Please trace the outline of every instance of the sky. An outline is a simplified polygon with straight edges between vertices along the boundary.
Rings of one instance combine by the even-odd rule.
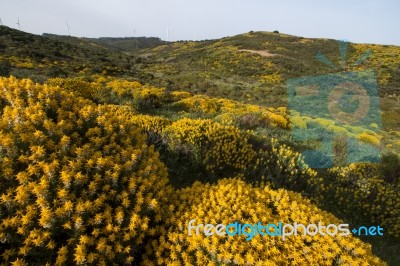
[[[81,37],[130,37],[134,36],[159,37],[164,40],[195,40],[214,39],[243,33],[251,31],[272,31],[277,30],[282,33],[305,37],[320,38],[331,38],[360,43],[371,43],[400,45],[400,0],[250,0],[203,0],[199,1],[187,0],[45,0],[0,0],[0,19],[4,25],[18,29],[17,23],[19,18],[21,30],[35,34],[50,33],[68,35],[68,23],[70,35]]]

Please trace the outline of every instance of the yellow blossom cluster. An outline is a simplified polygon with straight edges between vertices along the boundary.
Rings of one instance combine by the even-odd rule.
[[[196,112],[214,115],[219,113],[222,115],[230,115],[240,120],[245,116],[253,115],[261,124],[267,124],[285,129],[289,128],[288,113],[286,107],[280,107],[276,109],[263,107],[249,104],[244,104],[234,101],[221,98],[214,98],[203,95],[196,95],[192,97],[188,97],[175,103],[178,106],[190,112]]]
[[[63,89],[71,91],[78,95],[91,100],[104,100],[105,96],[104,93],[104,89],[97,83],[92,82],[88,82],[80,78],[51,78],[46,81],[46,84],[52,87],[60,87]]]
[[[45,85],[34,84],[31,80],[19,80],[13,78],[0,78],[0,224],[1,260],[7,264],[21,265],[26,264],[73,265],[113,265],[130,264],[137,259],[138,250],[146,238],[155,233],[153,223],[161,222],[165,211],[163,207],[170,197],[166,168],[159,160],[156,152],[145,144],[145,137],[129,118],[114,112],[110,112],[108,106],[99,106],[70,92],[58,88]]]
[[[277,188],[285,187],[297,191],[303,191],[307,189],[309,179],[317,178],[317,173],[309,167],[304,161],[303,157],[300,153],[293,150],[285,144],[279,143],[277,139],[273,138],[270,141],[264,138],[264,142],[268,143],[269,141],[270,148],[259,152],[257,158],[255,167],[247,174],[256,178],[249,181],[255,181],[254,183],[260,186],[267,184]]]
[[[168,101],[169,101],[169,98],[165,88],[147,87],[143,87],[143,88],[139,90],[135,90],[133,93],[134,100],[139,106],[148,107],[159,107],[161,106]]]
[[[280,144],[276,139],[270,139],[262,136],[260,140],[255,140],[256,136],[250,131],[243,131],[234,126],[223,124],[207,119],[197,119],[183,118],[165,127],[162,133],[170,149],[183,151],[187,153],[191,153],[210,173],[222,176],[226,176],[233,173],[245,173],[249,177],[248,181],[256,184],[263,185],[269,183],[276,187],[287,187],[296,190],[306,189],[308,179],[316,176],[316,172],[306,165],[301,154],[292,150],[291,148],[284,144]],[[253,141],[264,143],[267,147],[257,147],[252,144]]]
[[[160,88],[145,86],[140,83],[135,81],[119,80],[114,80],[106,84],[106,87],[111,89],[111,91],[117,95],[122,98],[126,98],[132,100],[135,105],[141,108],[144,107],[159,107],[170,100],[170,96],[167,92],[165,88]]]
[[[193,152],[211,172],[216,173],[221,172],[225,174],[230,171],[236,171],[245,170],[250,164],[256,156],[256,154],[248,140],[249,135],[235,127],[220,124],[207,119],[204,120],[184,118],[173,123],[165,129],[165,134],[168,139],[168,143],[173,150],[184,146]]]
[[[185,110],[192,112],[199,112],[209,114],[214,114],[220,111],[220,103],[219,105],[218,99],[209,97],[204,95],[195,95],[195,96],[187,98],[185,98],[177,102],[177,105],[181,107],[185,108]]]
[[[399,184],[386,182],[380,175],[378,164],[368,163],[354,163],[344,167],[336,167],[329,169],[328,174],[324,179],[320,178],[310,179],[310,183],[314,186],[316,190],[314,194],[318,201],[323,202],[337,206],[341,206],[340,211],[350,216],[355,215],[373,223],[377,223],[384,228],[387,233],[396,237],[400,237],[400,188]]]
[[[135,115],[130,119],[131,123],[132,123],[140,128],[141,128],[142,132],[147,133],[152,132],[156,133],[161,134],[166,127],[171,124],[171,121],[165,118],[157,116],[143,115]]]
[[[380,144],[380,140],[377,134],[374,135],[370,134],[363,132],[365,133],[360,133],[357,137],[360,141],[371,144],[375,145],[379,145]]]
[[[39,63],[32,61],[32,59],[28,57],[23,58],[14,56],[10,56],[2,58],[2,56],[0,56],[1,61],[6,61],[10,62],[11,65],[20,68],[28,68],[26,69],[40,68],[46,66],[42,63]]]
[[[273,112],[266,111],[262,113],[261,116],[262,119],[267,121],[267,123],[272,125],[276,127],[284,128],[288,128],[289,126],[289,121],[283,116],[282,115],[273,113]]]
[[[237,120],[237,116],[235,114],[229,113],[223,113],[219,115],[218,115],[215,117],[214,118],[215,121],[220,123],[224,125],[235,125],[235,120]]]
[[[192,93],[185,91],[172,91],[170,94],[173,102],[180,101],[180,100],[188,98],[193,96]]]
[[[133,91],[136,90],[140,89],[143,85],[140,83],[135,81],[119,80],[114,80],[109,82],[105,85],[109,88],[116,94],[120,97],[129,96],[131,96]]]
[[[304,118],[298,115],[295,115],[290,118],[290,120],[291,126],[294,127],[301,129],[303,129],[307,128],[307,123]]]
[[[304,199],[300,194],[281,189],[273,190],[267,186],[262,188],[256,188],[237,179],[222,179],[216,185],[204,184],[197,182],[191,187],[182,189],[177,192],[172,216],[161,226],[157,230],[161,235],[147,245],[142,265],[311,265],[387,265],[371,253],[371,246],[350,235],[344,236],[337,235],[331,236],[323,235],[307,236],[301,232],[297,235],[288,236],[285,240],[278,236],[267,236],[256,235],[248,242],[244,236],[216,235],[214,227],[214,234],[206,237],[201,227],[197,236],[195,230],[188,236],[188,224],[190,220],[195,219],[195,225],[203,224],[222,224],[227,225],[236,221],[241,224],[254,224],[260,222],[265,225],[271,223],[278,224],[279,222],[291,224],[295,222],[307,225],[320,223],[323,225],[334,224],[338,225],[342,222],[330,214],[319,209],[308,200]]]
[[[283,80],[281,74],[277,73],[274,73],[270,74],[266,74],[261,76],[260,78],[260,82],[262,82],[272,84],[278,84],[282,82]]]
[[[152,133],[161,134],[166,127],[172,123],[169,119],[160,116],[156,116],[146,115],[136,113],[134,109],[130,106],[124,105],[114,105],[108,104],[103,106],[103,108],[107,109],[108,112],[113,113],[119,116],[122,116],[128,119],[129,123],[133,126],[137,127],[142,133],[148,134]]]

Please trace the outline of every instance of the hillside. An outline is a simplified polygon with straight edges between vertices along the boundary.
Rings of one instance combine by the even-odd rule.
[[[44,81],[50,77],[85,76],[89,76],[95,74],[100,74],[118,76],[133,76],[136,72],[134,66],[132,57],[127,56],[122,53],[116,52],[112,49],[78,38],[66,38],[50,36],[46,35],[42,36],[30,34],[9,28],[4,26],[0,26],[0,74],[4,76],[13,75],[17,77],[29,77],[37,81]]]
[[[100,38],[87,38],[89,41],[103,45],[112,48],[123,51],[131,52],[135,52],[144,49],[151,48],[167,43],[159,38],[151,37],[150,38],[146,37],[132,37],[118,38],[102,37]]]
[[[326,39],[310,39],[282,34],[265,32],[253,32],[245,34],[223,38],[219,40],[196,42],[178,42],[142,51],[142,57],[148,60],[144,62],[155,68],[162,64],[167,71],[162,72],[167,79],[170,72],[172,84],[179,84],[179,78],[191,75],[194,83],[204,78],[211,83],[221,80],[233,87],[235,76],[248,83],[239,84],[244,101],[247,92],[245,84],[264,87],[269,85],[273,87],[291,78],[313,75],[321,75],[341,71],[341,55],[339,50],[338,41]],[[381,87],[381,96],[400,92],[398,87],[399,79],[399,70],[398,65],[400,48],[395,46],[358,44],[350,43],[347,48],[345,61],[347,66],[343,70],[352,70],[352,64],[356,62],[361,53],[371,48],[372,56],[355,69],[371,68],[377,71],[379,83]],[[340,69],[334,69],[323,64],[315,58],[319,51],[334,63]],[[249,100],[257,100],[256,96],[251,96]],[[196,77],[202,73],[205,77]],[[227,77],[234,76],[231,80]]]
[[[374,69],[377,73],[383,126],[374,120],[359,124],[344,124],[328,116],[289,111],[287,81],[294,78],[344,72],[317,61],[315,57],[319,51],[337,65],[343,60],[336,40],[310,39],[268,32],[253,32],[217,40],[167,43],[137,51],[96,43],[92,40],[65,36],[29,34],[0,26],[0,125],[0,238],[3,244],[0,251],[3,264],[104,264],[154,265],[159,264],[228,265],[258,262],[262,265],[292,263],[302,265],[399,265],[400,231],[400,151],[398,46],[348,44],[345,71]],[[255,236],[251,243],[244,238],[191,237],[186,234],[185,224],[193,218],[205,223],[257,222],[348,223],[352,227],[379,225],[384,228],[384,236],[357,235],[325,237],[294,237],[287,241],[275,238]],[[334,166],[327,168],[312,167],[302,152],[319,149],[321,145],[316,139],[295,140],[295,129],[308,130],[315,134],[335,135],[332,145]],[[371,149],[382,154],[381,163],[364,161]],[[357,61],[366,49],[372,49],[373,55],[354,68],[350,64]],[[319,104],[318,100],[304,103],[305,109]],[[371,82],[369,76],[361,76],[367,85]],[[372,118],[379,117],[379,112],[374,112]],[[351,164],[346,160],[351,155]]]
[[[42,36],[55,40],[66,42],[77,45],[89,45],[98,44],[104,47],[119,51],[132,52],[138,51],[143,49],[152,48],[167,43],[159,38],[151,37],[136,37],[114,38],[109,37],[91,38],[84,38],[86,37],[79,38],[70,36],[66,36],[44,33]]]
[[[341,68],[341,54],[339,48],[338,41],[325,39],[310,39],[282,34],[265,32],[252,32],[216,40],[197,42],[178,42],[144,50],[140,53],[141,59],[140,70],[154,76],[154,80],[145,80],[153,84],[179,90],[183,90],[252,103],[270,106],[278,106],[287,105],[286,81],[292,78],[323,75],[345,71],[364,70],[371,69],[376,72],[382,104],[385,127],[387,131],[400,130],[400,119],[397,114],[400,110],[398,99],[400,92],[400,47],[394,46],[350,43],[347,48],[345,57],[346,67]],[[315,58],[319,52],[326,56],[334,64],[338,67],[336,69],[321,62]],[[370,57],[357,66],[352,66],[362,54],[368,50],[372,52]]]

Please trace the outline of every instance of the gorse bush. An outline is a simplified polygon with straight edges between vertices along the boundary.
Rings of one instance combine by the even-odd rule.
[[[375,145],[379,145],[380,143],[380,139],[376,136],[366,133],[362,133],[357,136],[357,137],[360,141],[371,144]]]
[[[224,115],[231,115],[236,121],[231,120],[226,122],[235,122],[239,126],[246,127],[250,126],[251,127],[268,125],[285,129],[289,128],[288,114],[285,107],[273,108],[268,108],[249,104],[245,104],[234,101],[221,98],[214,98],[203,95],[197,95],[190,97],[186,97],[183,99],[174,103],[174,105],[189,112],[210,115],[218,115],[217,117]],[[251,116],[252,123],[249,121]]]
[[[193,96],[192,93],[184,91],[174,91],[172,92],[171,93],[172,101],[179,101],[183,99],[188,98]]]
[[[72,93],[44,85],[35,85],[32,81],[0,78],[0,236],[3,263],[16,265],[33,264],[69,265],[74,264],[116,265],[129,264],[138,259],[141,245],[147,236],[154,235],[154,223],[162,221],[163,215],[163,207],[170,194],[165,166],[159,161],[157,153],[145,144],[145,137],[140,133],[140,129],[126,117],[114,112],[109,112],[107,106],[95,106],[89,101],[79,97]]]
[[[348,217],[355,217],[359,221],[376,223],[385,228],[386,233],[396,237],[400,237],[400,183],[393,180],[389,183],[381,174],[382,172],[381,167],[376,164],[361,163],[357,164],[354,163],[344,167],[335,167],[329,170],[323,179],[317,177],[309,179],[309,183],[314,187],[313,195],[319,203],[324,203],[334,208],[339,206],[340,212],[344,214]]]
[[[247,179],[252,182],[261,186],[268,184],[274,188],[285,188],[300,192],[309,190],[309,180],[317,178],[317,173],[306,164],[302,155],[285,144],[279,143],[276,138],[268,139],[264,138],[263,141],[271,146],[264,148],[257,152],[258,154],[256,162],[258,162],[253,167],[249,167],[247,173],[248,177]]]
[[[292,150],[291,148],[284,144],[279,143],[276,139],[262,138],[258,138],[250,131],[241,131],[237,127],[230,125],[224,125],[208,119],[195,119],[183,118],[165,127],[162,133],[168,146],[171,151],[175,151],[179,150],[187,154],[192,154],[198,162],[202,164],[208,170],[210,175],[215,175],[219,177],[226,177],[233,174],[246,174],[248,181],[255,184],[264,185],[268,183],[275,188],[287,188],[298,191],[308,190],[308,179],[316,177],[316,173],[306,165],[301,154]]]
[[[126,117],[131,124],[136,127],[142,132],[148,134],[152,132],[154,133],[161,134],[166,127],[172,123],[169,119],[163,117],[140,114],[136,113],[135,110],[128,106],[124,105],[104,105],[104,108],[108,111]]]
[[[71,91],[80,96],[84,98],[89,99],[96,102],[102,103],[106,103],[109,96],[109,91],[101,86],[100,84],[92,82],[88,82],[80,78],[51,78],[46,81],[46,84],[53,87],[60,87],[63,89]]]
[[[106,85],[112,92],[116,94],[120,97],[127,100],[132,102],[136,107],[140,109],[153,108],[157,108],[170,101],[171,101],[171,96],[167,92],[165,88],[157,88],[153,87],[145,86],[135,81],[127,81],[115,80],[107,83]]]
[[[209,114],[214,114],[220,111],[221,107],[221,105],[218,101],[218,99],[207,97],[209,96],[201,95],[197,95],[190,97],[186,97],[176,103],[176,105],[183,108],[188,111],[193,112],[199,112]]]
[[[312,237],[303,235],[291,236],[283,240],[278,236],[264,236],[256,235],[248,242],[244,236],[219,236],[215,234],[211,236],[205,236],[202,232],[202,227],[198,236],[193,229],[190,237],[188,233],[188,221],[196,219],[195,225],[204,224],[223,224],[227,225],[236,221],[242,224],[248,223],[253,224],[259,222],[265,225],[271,223],[278,224],[279,222],[291,224],[295,221],[306,225],[320,222],[324,225],[342,223],[337,218],[317,208],[309,201],[303,198],[299,194],[281,189],[273,190],[267,186],[263,188],[255,188],[237,179],[222,179],[215,185],[196,183],[191,187],[179,190],[176,197],[172,216],[157,231],[161,236],[147,244],[143,265],[290,265],[386,265],[383,261],[373,255],[370,246],[351,236],[334,235],[329,237],[318,235]]]
[[[228,173],[234,173],[242,171],[254,160],[256,154],[248,140],[248,136],[235,127],[222,125],[216,122],[209,120],[197,120],[185,118],[173,123],[165,129],[165,133],[167,140],[171,149],[185,149],[196,155],[197,159],[205,165],[210,172],[219,175],[224,175]]]

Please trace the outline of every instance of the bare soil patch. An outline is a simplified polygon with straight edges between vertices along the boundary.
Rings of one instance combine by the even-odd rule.
[[[268,57],[277,56],[277,54],[273,54],[266,50],[254,50],[242,49],[237,51],[241,51],[248,52],[258,54],[262,56]]]

